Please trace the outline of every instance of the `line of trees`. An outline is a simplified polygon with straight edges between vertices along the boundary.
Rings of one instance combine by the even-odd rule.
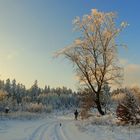
[[[0,80],[0,111],[4,111],[5,107],[9,106],[12,111],[16,111],[20,110],[24,111],[28,110],[32,111],[33,109],[30,108],[36,107],[35,108],[44,108],[51,108],[51,110],[56,109],[63,109],[73,107],[77,107],[79,104],[77,93],[65,87],[59,88],[61,87],[55,88],[51,88],[51,87],[46,85],[44,88],[40,88],[38,85],[37,79],[34,83],[31,87],[32,88],[26,89],[26,88],[23,84],[19,83],[18,84],[14,78],[13,80],[7,79],[6,81]],[[36,111],[38,109],[34,109]]]

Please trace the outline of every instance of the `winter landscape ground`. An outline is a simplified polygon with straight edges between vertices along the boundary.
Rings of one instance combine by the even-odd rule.
[[[139,126],[117,126],[114,124],[110,125],[106,124],[103,123],[107,120],[108,120],[108,124],[111,119],[109,120],[109,116],[99,118],[91,121],[92,120],[87,120],[83,121],[79,119],[77,121],[73,119],[73,114],[69,113],[67,114],[55,115],[51,116],[51,115],[39,119],[23,120],[15,119],[17,120],[10,120],[6,119],[0,120],[0,140],[98,140],[139,140],[140,138],[140,129],[138,129]],[[62,124],[60,127],[60,123]]]

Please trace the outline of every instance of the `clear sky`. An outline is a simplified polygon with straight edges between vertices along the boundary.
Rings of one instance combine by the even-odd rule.
[[[64,85],[73,89],[76,89],[77,83],[74,77],[74,71],[72,67],[71,63],[63,59],[64,58],[54,59],[53,56],[54,52],[72,43],[77,34],[72,31],[72,21],[74,17],[78,16],[82,17],[82,15],[90,13],[92,9],[96,8],[96,9],[107,12],[109,11],[113,11],[118,13],[118,18],[117,22],[119,23],[122,21],[127,21],[130,25],[120,36],[119,41],[128,45],[128,51],[119,48],[119,56],[125,68],[125,79],[124,83],[127,85],[133,85],[137,84],[140,85],[140,49],[139,45],[140,41],[140,0],[0,0],[0,79],[15,78],[17,82],[21,82],[29,88],[37,78],[40,86],[43,88],[45,84],[53,87],[62,86]]]

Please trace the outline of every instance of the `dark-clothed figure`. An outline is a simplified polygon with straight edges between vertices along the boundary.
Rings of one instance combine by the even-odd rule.
[[[8,114],[9,110],[9,107],[6,107],[5,109],[5,113]]]
[[[78,111],[76,109],[74,113],[75,117],[75,120],[77,120],[78,116]]]

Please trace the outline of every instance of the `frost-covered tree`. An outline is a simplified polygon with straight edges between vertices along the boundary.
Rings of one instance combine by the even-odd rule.
[[[0,90],[0,113],[2,110],[3,112],[6,106],[7,94],[8,96],[7,92],[6,92],[2,90]]]
[[[16,98],[17,94],[17,92],[16,81],[17,80],[13,79],[11,85],[11,94],[14,99]]]
[[[45,93],[50,93],[50,86],[45,85],[45,87],[43,91]]]
[[[112,12],[107,13],[101,12],[95,9],[92,9],[91,13],[88,15],[83,16],[83,18],[76,17],[74,21],[75,30],[80,32],[80,37],[75,40],[71,45],[57,52],[57,56],[62,55],[63,55],[73,63],[76,71],[76,74],[82,87],[89,88],[91,95],[94,94],[94,96],[91,96],[96,104],[98,110],[101,115],[105,114],[101,106],[101,101],[100,97],[101,91],[104,85],[104,83],[108,82],[110,84],[117,84],[121,82],[122,80],[122,69],[120,65],[119,64],[117,57],[117,49],[118,45],[116,43],[116,38],[122,30],[127,24],[128,23],[122,22],[120,26],[116,26],[116,14]]]
[[[7,91],[8,95],[9,98],[11,95],[11,85],[9,77],[6,81],[5,86],[5,91]]]
[[[0,80],[0,89],[3,90],[4,90],[5,86],[4,88],[5,85],[4,80]]]
[[[36,79],[30,90],[30,94],[33,101],[35,101],[36,100],[38,95],[39,95],[40,91],[40,89],[39,89],[37,80]]]
[[[26,96],[28,96],[26,94],[27,92],[25,86],[22,84],[18,83],[16,87],[16,99],[18,104],[22,103],[22,99]]]
[[[119,119],[120,120],[125,123],[130,123],[134,124],[136,123],[140,123],[140,108],[138,102],[138,101],[134,95],[133,91],[130,89],[125,89],[125,95],[122,101],[121,100],[117,108],[116,112]]]

